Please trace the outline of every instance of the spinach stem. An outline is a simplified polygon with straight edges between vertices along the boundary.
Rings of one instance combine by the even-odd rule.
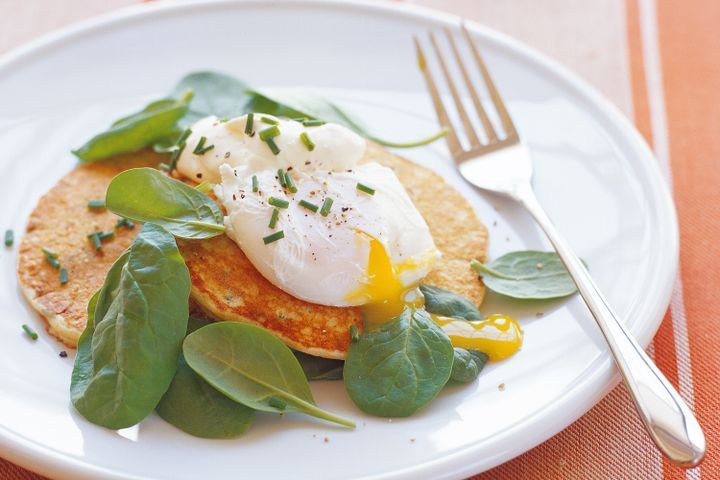
[[[508,276],[491,268],[475,259],[471,261],[470,265],[477,273],[484,274],[494,276],[494,277],[506,280],[515,281],[521,280],[520,278]]]
[[[304,412],[312,416],[351,428],[356,428],[356,424],[351,420],[335,415],[299,398],[299,397],[294,396],[289,400]]]
[[[371,135],[367,137],[373,141],[387,147],[396,148],[409,148],[423,146],[431,143],[443,137],[447,134],[448,130],[447,128],[443,128],[435,134],[429,137],[415,141],[411,142],[394,142],[385,140]]]

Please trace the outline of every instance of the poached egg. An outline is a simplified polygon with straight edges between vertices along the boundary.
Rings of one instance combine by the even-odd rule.
[[[313,126],[256,113],[251,123],[247,115],[224,122],[210,116],[195,123],[177,165],[179,172],[190,178],[216,183],[215,193],[226,209],[227,234],[237,244],[259,272],[272,283],[293,296],[312,303],[336,306],[365,306],[366,318],[384,321],[400,313],[409,300],[408,294],[429,272],[440,255],[426,223],[392,170],[373,162],[359,164],[366,147],[364,139],[348,129],[336,124]],[[260,132],[273,128],[276,154]],[[203,154],[193,154],[193,148],[203,136],[205,146],[214,146]],[[284,182],[286,175],[290,177],[291,186]]]

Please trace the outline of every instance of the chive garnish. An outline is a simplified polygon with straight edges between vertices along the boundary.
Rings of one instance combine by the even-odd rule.
[[[276,232],[263,238],[264,244],[269,244],[281,239],[284,238],[284,231],[280,231]]]
[[[271,138],[273,138],[281,134],[277,125],[274,125],[270,127],[260,131],[259,134],[259,138],[263,141],[265,141]]]
[[[14,233],[12,229],[7,229],[5,232],[4,240],[5,246],[9,247],[13,245],[14,241]]]
[[[37,333],[28,325],[23,323],[22,328],[27,335],[33,340],[37,340],[39,337]]]
[[[357,190],[359,190],[364,192],[370,195],[374,195],[376,190],[368,186],[358,182],[356,186]]]
[[[97,235],[98,237],[101,241],[107,239],[112,238],[114,237],[114,233],[113,231],[110,231],[106,232],[101,232]]]
[[[249,135],[251,134],[253,130],[253,126],[254,114],[252,113],[248,113],[244,132]]]
[[[349,331],[351,339],[351,343],[356,343],[359,339],[359,335],[357,326],[354,324],[350,327]]]
[[[114,228],[116,229],[121,227],[123,226],[132,229],[135,227],[135,224],[131,221],[124,217],[119,217]]]
[[[168,166],[168,173],[172,172],[176,168],[177,162],[187,143],[183,140],[178,143],[171,156],[170,163]]]
[[[277,176],[280,184],[283,188],[287,188],[287,183],[285,173],[286,172],[282,169],[278,169],[277,172]]]
[[[44,253],[47,263],[51,265],[53,268],[58,269],[60,268],[60,262],[58,261],[59,255],[55,252],[44,247],[40,249]]]
[[[309,137],[307,133],[308,132],[302,132],[300,135],[301,140],[308,150],[309,151],[313,151],[315,147],[315,145]]]
[[[258,192],[259,190],[259,184],[258,179],[256,175],[253,175],[252,178],[252,191],[254,192]]]
[[[205,146],[207,139],[205,136],[201,136],[201,137],[193,151],[193,154],[200,155],[202,155],[211,150],[215,147],[212,145]]]
[[[309,127],[316,126],[320,126],[325,124],[325,122],[321,120],[317,119],[310,119],[302,122],[304,126]]]
[[[265,142],[269,147],[273,154],[276,155],[280,152],[280,150],[274,141],[275,140],[271,137],[266,139]]]
[[[274,229],[277,223],[277,222],[279,215],[279,209],[275,208],[272,213],[270,221],[268,225],[269,228]]]
[[[266,117],[261,117],[261,122],[272,125],[278,125],[279,122],[276,120]]]
[[[283,199],[280,199],[276,197],[270,197],[268,201],[269,204],[276,207],[281,208],[288,208],[289,204],[289,202]]]
[[[268,402],[268,405],[279,410],[285,410],[286,406],[287,406],[287,402],[281,398],[275,396],[271,396]]]
[[[286,185],[290,192],[295,193],[298,191],[296,186],[289,172],[285,172],[284,176]]]
[[[309,120],[307,117],[294,117],[296,118],[291,118],[290,120],[301,123],[306,121]]]
[[[170,168],[171,168],[169,164],[162,162],[159,165],[159,169],[165,172],[170,172]],[[172,151],[174,151],[173,149]]]
[[[317,205],[307,201],[303,199],[299,201],[299,205],[302,207],[307,209],[315,213],[318,209],[319,208]]]
[[[66,269],[65,268],[61,268],[60,271],[59,280],[60,278],[60,283],[64,285],[65,284],[68,282],[68,273]]]
[[[99,209],[104,208],[106,207],[105,200],[89,200],[87,204],[87,207],[91,209]]]
[[[320,210],[320,214],[324,217],[327,217],[330,211],[333,204],[333,199],[329,197],[326,197],[324,201]]]
[[[96,232],[87,236],[91,240],[96,251],[101,249],[102,246],[100,237],[100,233],[103,233],[101,232]]]
[[[176,144],[179,144],[186,141],[189,136],[190,136],[192,132],[190,128],[185,128],[176,142]]]

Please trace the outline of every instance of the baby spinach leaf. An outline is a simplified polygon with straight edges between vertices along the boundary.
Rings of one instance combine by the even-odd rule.
[[[248,428],[254,416],[254,410],[232,400],[215,389],[190,368],[181,353],[177,371],[168,390],[162,398],[156,409],[160,417],[181,430],[197,437],[206,438],[233,438],[242,435]]]
[[[358,341],[352,344],[349,350],[344,369],[345,386],[352,400],[361,410],[374,415],[390,417],[408,416],[429,403],[440,391],[450,378],[453,362],[453,348],[447,335],[436,325],[425,311],[406,309],[401,315],[374,330],[364,332]]]
[[[173,97],[180,98],[186,91],[191,90],[194,94],[187,111],[180,122],[182,126],[188,126],[202,118],[212,115],[222,118],[230,118],[244,114],[250,111],[247,106],[252,96],[247,92],[248,86],[243,82],[228,75],[216,72],[203,71],[189,74],[182,78],[171,93]]]
[[[106,207],[115,214],[138,222],[158,224],[177,237],[188,239],[200,239],[209,238],[222,234],[225,230],[222,212],[217,204],[207,195],[179,181],[172,179],[152,168],[136,168],[124,171],[113,178],[106,192]]]
[[[537,300],[559,298],[574,294],[577,290],[576,286],[556,252],[528,251],[516,251],[504,255],[488,264],[484,264],[474,259],[470,266],[482,275],[484,284],[494,292],[510,297],[520,299],[533,299]]]
[[[132,426],[147,416],[154,409],[169,386],[175,373],[183,339],[187,326],[190,285],[189,273],[177,248],[174,237],[157,225],[145,224],[131,246],[112,266],[101,289],[89,306],[96,305],[81,338],[71,380],[71,400],[78,412],[93,423],[114,429]]]
[[[169,98],[153,102],[141,111],[115,121],[108,130],[95,136],[78,149],[71,151],[84,163],[103,159],[123,153],[135,151],[147,146],[170,135],[176,130],[179,119],[185,115],[192,95],[186,94],[180,98]]]
[[[475,350],[468,350],[460,348],[455,348],[453,365],[450,379],[454,381],[466,383],[475,380],[486,364],[488,360],[488,355],[482,352]]]
[[[338,380],[342,379],[342,375],[344,362],[342,360],[330,359],[311,355],[298,351],[293,351],[308,380]]]
[[[421,284],[420,289],[425,299],[425,310],[430,313],[447,317],[469,320],[479,320],[483,318],[476,306],[469,300],[461,296],[450,291],[429,285]]]
[[[316,406],[307,380],[300,365],[290,349],[270,332],[253,325],[230,322],[218,322],[204,327],[189,335],[183,343],[183,351],[188,365],[215,388],[233,400],[253,409],[268,412],[297,411],[345,426],[354,427],[354,423],[323,410]]]

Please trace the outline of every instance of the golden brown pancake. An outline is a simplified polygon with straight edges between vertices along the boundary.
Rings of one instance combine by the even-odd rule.
[[[31,304],[48,321],[48,331],[69,347],[75,348],[87,321],[86,308],[88,300],[102,285],[109,267],[132,242],[138,228],[130,229],[124,227],[115,229],[115,238],[104,241],[101,250],[97,251],[86,235],[98,230],[109,231],[114,229],[118,217],[104,209],[88,209],[88,200],[104,199],[107,186],[113,177],[124,169],[145,166],[158,166],[159,157],[151,152],[143,152],[106,161],[80,166],[67,174],[47,193],[42,197],[28,219],[26,230],[19,247],[18,277],[20,288]],[[58,271],[49,264],[41,251],[43,247],[58,253],[60,263],[68,272],[69,281],[64,286],[60,284]]]
[[[148,151],[116,159],[79,167],[68,174],[40,200],[28,223],[28,231],[21,242],[18,272],[21,287],[32,304],[48,321],[49,332],[71,347],[75,347],[86,322],[86,304],[92,294],[100,287],[111,264],[131,242],[137,230],[117,229],[115,239],[104,242],[101,252],[96,252],[85,235],[95,230],[111,230],[118,217],[105,210],[94,211],[87,208],[87,200],[104,198],[106,187],[116,174],[127,168],[158,165],[160,158]],[[209,240],[177,242],[189,269],[192,282],[191,299],[207,314],[215,319],[253,323],[270,330],[291,347],[310,354],[331,358],[344,358],[350,343],[349,329],[354,324],[362,328],[360,309],[322,306],[297,299],[271,284],[252,265],[237,245],[224,235]],[[486,259],[487,231],[468,202],[434,172],[388,152],[370,143],[364,161],[376,161],[394,169],[418,209],[426,220],[442,258],[424,282],[454,291],[478,304],[482,303],[484,288],[468,265],[471,258]],[[70,282],[60,286],[58,272],[45,261],[41,246],[59,252],[62,265],[68,270]]]

